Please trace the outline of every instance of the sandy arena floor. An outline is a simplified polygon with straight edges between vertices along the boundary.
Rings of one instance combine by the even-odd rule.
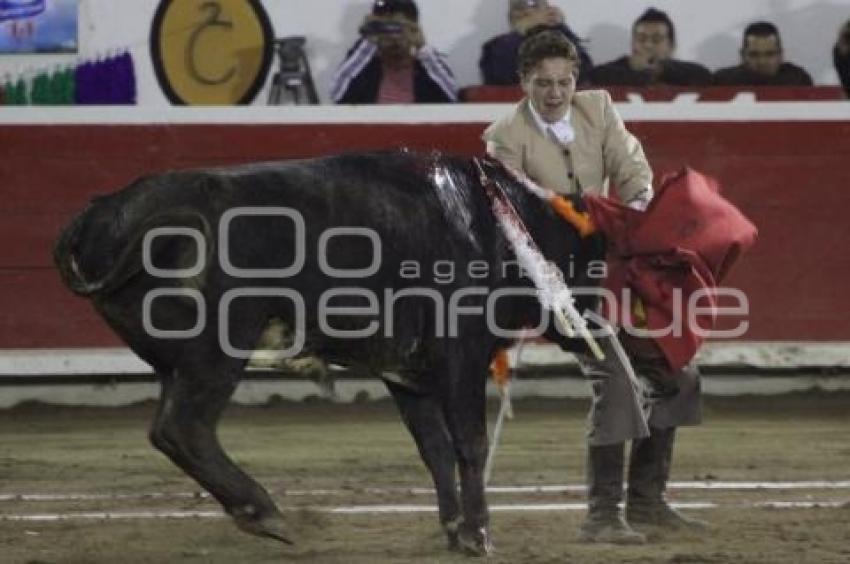
[[[263,408],[230,407],[221,428],[222,440],[233,457],[270,489],[291,522],[297,546],[288,547],[242,534],[220,515],[220,507],[148,444],[146,435],[152,404],[120,409],[62,408],[30,405],[0,413],[0,561],[12,563],[121,562],[277,562],[362,563],[387,562],[466,562],[470,559],[447,552],[436,520],[426,472],[391,403],[379,402],[347,405],[281,403]],[[575,531],[583,516],[583,401],[523,401],[516,404],[517,419],[507,424],[497,456],[490,497],[496,553],[488,562],[795,563],[850,562],[850,394],[810,394],[769,398],[707,399],[704,426],[682,430],[673,471],[672,501],[716,525],[709,534],[654,532],[647,546],[627,548],[577,543]]]

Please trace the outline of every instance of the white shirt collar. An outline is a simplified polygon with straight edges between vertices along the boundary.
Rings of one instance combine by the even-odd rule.
[[[565,145],[572,142],[575,138],[575,131],[572,126],[570,121],[571,111],[571,106],[569,106],[567,111],[563,118],[557,122],[553,123],[548,123],[544,121],[534,107],[533,103],[529,99],[528,106],[532,116],[539,129],[544,136],[548,136],[553,135],[561,144]]]

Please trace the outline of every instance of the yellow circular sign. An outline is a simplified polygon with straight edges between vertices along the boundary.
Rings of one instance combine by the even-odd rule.
[[[160,85],[171,102],[177,104],[204,105],[229,105],[250,103],[264,83],[271,64],[273,51],[273,35],[268,15],[258,0],[162,0],[157,10],[152,27],[151,46],[153,65]]]

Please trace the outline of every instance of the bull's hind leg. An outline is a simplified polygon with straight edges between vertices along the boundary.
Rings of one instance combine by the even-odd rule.
[[[217,437],[216,428],[221,415],[237,385],[241,365],[233,360],[203,355],[203,366],[185,366],[164,377],[160,404],[150,432],[152,443],[217,499],[239,527],[246,532],[290,543],[281,514],[264,488],[239,468],[224,452]]]
[[[485,496],[483,475],[487,452],[486,419],[486,399],[485,394],[488,360],[483,357],[479,363],[473,357],[477,351],[459,351],[449,358],[458,360],[466,358],[447,367],[446,390],[443,398],[445,416],[457,457],[460,477],[463,514],[463,522],[459,525],[458,538],[460,546],[465,552],[476,555],[489,554],[493,549],[489,529],[489,512]]]
[[[449,547],[453,549],[458,547],[457,531],[460,519],[460,505],[458,497],[456,481],[456,459],[451,439],[440,404],[433,395],[417,392],[390,382],[386,383],[400,411],[402,419],[416,442],[420,455],[431,474],[435,487],[438,499],[440,522],[448,537]]]

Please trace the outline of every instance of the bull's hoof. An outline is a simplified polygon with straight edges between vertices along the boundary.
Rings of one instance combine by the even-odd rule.
[[[458,531],[460,523],[460,518],[456,518],[441,524],[446,535],[448,549],[451,551],[460,551],[460,547],[458,537]]]
[[[295,543],[289,537],[288,531],[283,518],[279,513],[272,514],[264,517],[257,517],[253,511],[235,511],[231,513],[233,519],[239,529],[250,534],[275,540],[291,545]]]
[[[470,526],[464,523],[459,526],[457,533],[457,545],[460,551],[469,556],[487,556],[493,553],[493,544],[488,528],[483,526],[476,528]]]

